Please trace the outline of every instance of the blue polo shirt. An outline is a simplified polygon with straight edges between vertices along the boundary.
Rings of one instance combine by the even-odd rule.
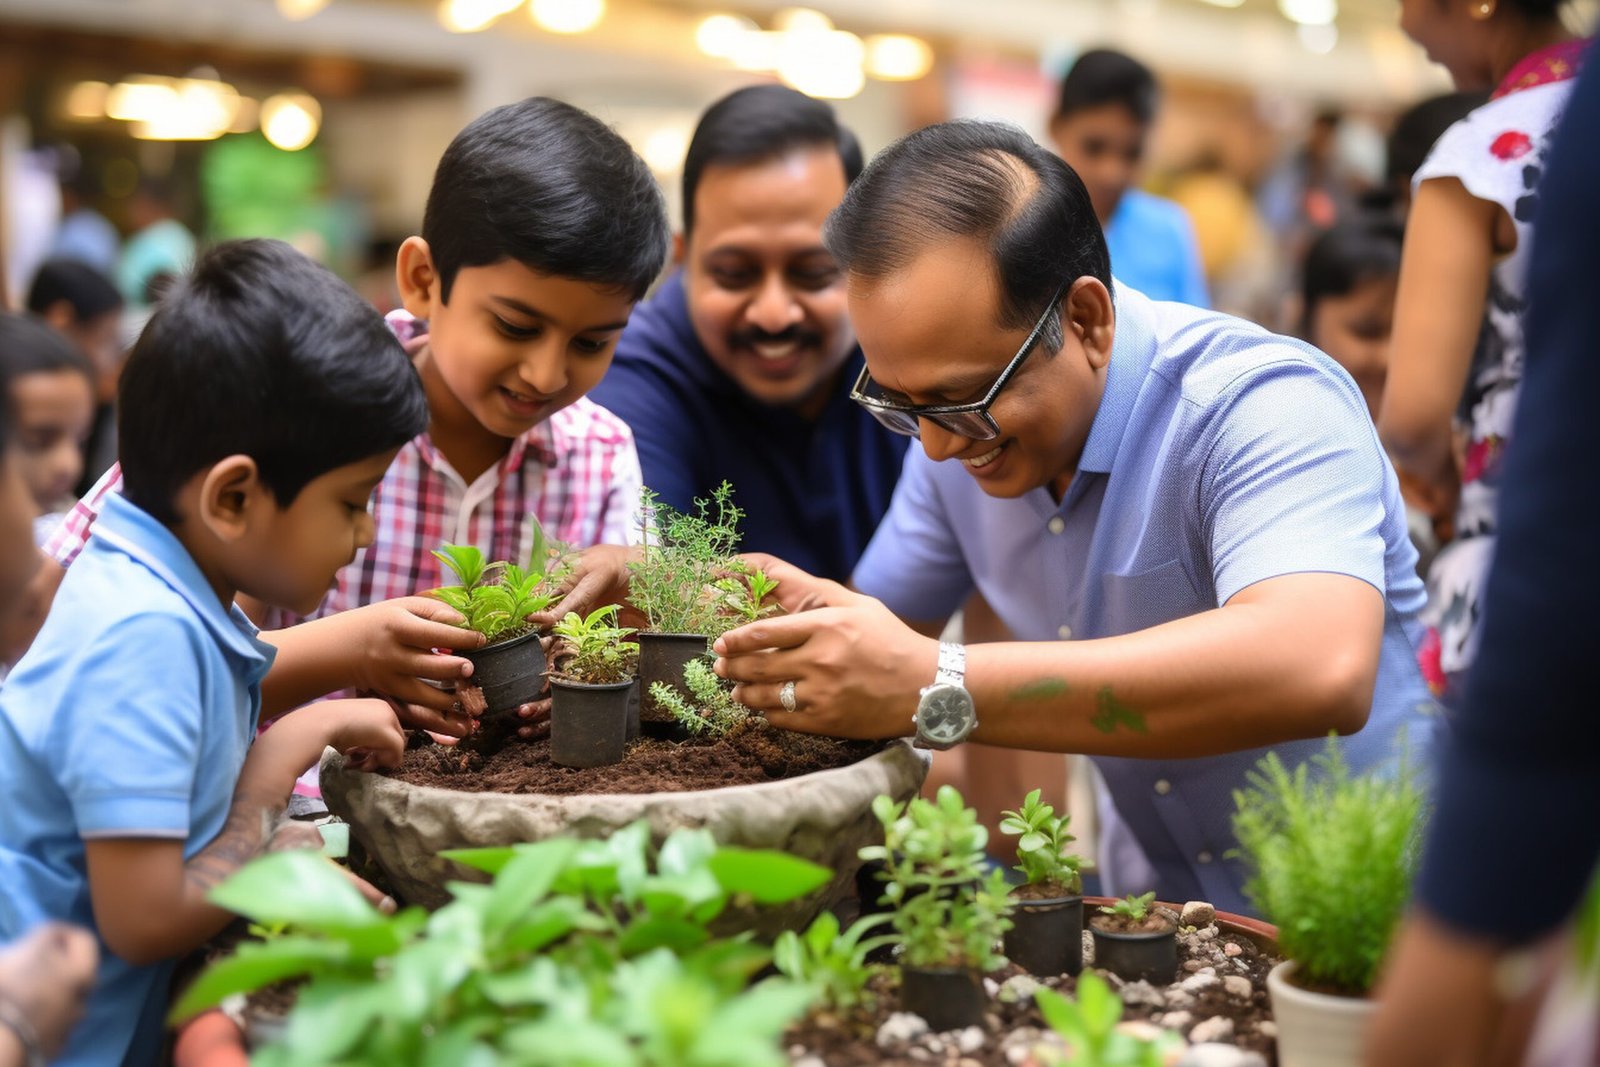
[[[1020,641],[1124,635],[1224,605],[1240,590],[1265,579],[1298,572],[1338,572],[1365,581],[1385,595],[1386,619],[1373,705],[1367,727],[1341,742],[1353,768],[1371,768],[1393,755],[1396,729],[1405,724],[1412,755],[1426,758],[1435,718],[1413,651],[1421,634],[1415,617],[1424,600],[1395,475],[1380,446],[1360,393],[1346,374],[1321,352],[1243,321],[1175,303],[1156,303],[1125,287],[1117,291],[1115,340],[1101,403],[1073,480],[1059,505],[1043,487],[1012,500],[989,497],[958,462],[932,463],[919,448],[910,455],[890,512],[855,573],[855,584],[905,618],[944,618],[975,584]],[[1157,873],[1156,888],[1164,899],[1205,899],[1226,910],[1245,911],[1242,868],[1230,857],[1232,795],[1265,749],[1184,760],[1095,757],[1113,800]],[[1321,749],[1323,740],[1273,745],[1291,767]]]
[[[1206,282],[1193,227],[1184,209],[1175,203],[1134,188],[1125,192],[1104,231],[1115,278],[1156,301],[1177,301],[1205,308],[1209,303]]]
[[[735,502],[746,511],[742,549],[771,553],[809,572],[841,581],[848,577],[890,503],[908,440],[885,429],[847,396],[863,364],[859,348],[850,353],[824,411],[812,422],[790,409],[756,402],[712,362],[693,331],[681,274],[676,274],[647,302],[638,306],[621,338],[612,365],[590,397],[620,416],[633,429],[645,483],[671,506],[683,511],[727,480],[735,489]]]
[[[56,918],[94,929],[84,841],[97,838],[162,838],[182,841],[187,860],[221,832],[261,707],[260,684],[275,653],[237,607],[225,610],[192,558],[169,530],[120,495],[108,496],[87,547],[64,579],[43,629],[0,691],[0,883],[0,941],[12,940],[40,921]],[[157,1061],[173,964],[134,966],[111,954],[103,944],[97,980],[85,1012],[58,1064],[104,1067]]]

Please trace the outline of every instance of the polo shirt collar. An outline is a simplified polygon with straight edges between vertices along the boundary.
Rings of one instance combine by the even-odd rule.
[[[132,558],[180,595],[191,607],[220,645],[247,663],[258,663],[262,675],[274,656],[274,647],[256,638],[256,628],[238,608],[225,609],[187,549],[170,530],[119,493],[106,495],[91,538]]]
[[[1155,355],[1155,342],[1150,301],[1141,294],[1115,283],[1114,311],[1115,325],[1113,347],[1101,400],[1077,467],[1079,471],[1110,473],[1134,406]]]

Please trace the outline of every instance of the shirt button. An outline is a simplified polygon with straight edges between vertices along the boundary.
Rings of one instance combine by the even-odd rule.
[[[1171,792],[1172,788],[1170,781],[1163,779],[1154,782],[1154,789],[1157,794],[1163,796],[1167,795]]]
[[[1213,856],[1210,851],[1201,851],[1196,858],[1200,864],[1208,864],[1212,862]]]
[[[1058,535],[1064,531],[1065,525],[1064,519],[1059,516],[1054,516],[1047,522],[1047,528],[1051,534]]]
[[[1068,625],[1064,624],[1058,627],[1058,637],[1065,640],[1072,638],[1072,628]]]

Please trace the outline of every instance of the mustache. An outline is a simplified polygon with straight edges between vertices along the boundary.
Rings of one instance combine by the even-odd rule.
[[[747,347],[757,344],[781,344],[795,342],[803,346],[819,346],[824,338],[820,330],[807,326],[798,324],[775,333],[756,327],[747,327],[735,330],[729,336],[730,345],[737,347]]]

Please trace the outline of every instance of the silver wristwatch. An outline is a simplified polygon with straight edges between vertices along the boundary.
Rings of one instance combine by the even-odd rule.
[[[940,645],[937,671],[933,684],[922,689],[914,720],[915,730],[914,745],[945,751],[966,740],[977,726],[977,717],[972,697],[964,686],[965,658],[964,645],[943,641]]]

